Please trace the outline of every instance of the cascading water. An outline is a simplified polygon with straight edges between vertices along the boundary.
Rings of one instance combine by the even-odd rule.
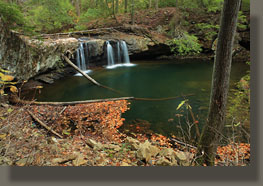
[[[75,54],[77,54],[76,58],[77,62],[77,66],[80,68],[81,68],[80,61],[80,49],[78,48],[76,52],[78,52]]]
[[[125,41],[121,41],[121,47],[123,54],[124,64],[130,64],[130,60],[128,52],[128,49]]]
[[[111,68],[114,67],[115,63],[114,58],[113,49],[109,41],[106,41],[107,47],[107,58],[108,64],[107,68]]]
[[[81,61],[81,70],[85,71],[86,69],[86,63],[84,50],[83,43],[80,43],[80,47]]]
[[[86,63],[88,63],[88,46],[87,48],[88,44],[86,42],[85,45],[86,51],[84,48],[83,42],[81,42],[78,49],[77,48],[76,55],[76,59],[78,68],[85,72],[86,73],[88,73],[92,70],[88,70],[87,67]],[[79,73],[77,73],[76,76],[83,76]],[[86,53],[86,57],[85,55]]]
[[[133,66],[136,64],[132,64],[130,63],[130,59],[129,57],[127,45],[125,41],[121,41],[117,42],[116,49],[117,47],[117,64],[115,64],[114,57],[113,47],[111,45],[109,41],[106,41],[107,49],[107,58],[108,64],[106,68],[111,69],[122,66]],[[115,54],[116,56],[116,53]]]

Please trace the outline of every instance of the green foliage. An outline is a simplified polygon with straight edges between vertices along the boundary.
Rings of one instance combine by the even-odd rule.
[[[201,46],[198,42],[198,38],[197,37],[193,35],[189,35],[189,34],[185,32],[178,38],[176,38],[169,41],[169,46],[170,44],[171,51],[175,53],[175,55],[181,55],[183,56],[197,54],[201,52]]]
[[[24,23],[23,15],[21,11],[17,5],[13,3],[7,3],[1,0],[0,1],[0,16],[1,18],[6,24],[9,28],[13,28],[17,26],[18,25],[23,25]]]
[[[239,11],[238,16],[237,28],[240,29],[247,29],[247,20],[245,14],[244,16],[242,11]]]
[[[204,39],[211,40],[218,34],[219,29],[219,25],[214,25],[206,23],[199,23],[195,25],[195,27],[204,33],[205,37],[206,38]]]
[[[70,0],[44,0],[39,4],[38,4],[28,11],[30,13],[27,17],[27,21],[31,22],[35,27],[37,31],[46,32],[50,33],[51,32],[55,32],[61,30],[61,28],[68,26],[66,25],[74,24],[74,8],[69,1]]]
[[[230,97],[229,104],[230,105],[228,111],[228,118],[234,118],[236,123],[240,123],[239,122],[243,124],[249,123],[250,107],[250,83],[250,74],[248,71],[248,74],[241,78],[242,79],[238,82],[236,86],[237,88],[232,90],[232,94],[233,93]],[[247,63],[250,64],[250,62]]]
[[[250,0],[242,0],[241,9],[243,11],[249,11],[250,9]]]
[[[162,1],[159,2],[159,7],[176,7],[176,0],[164,0]]]
[[[207,9],[207,12],[213,12],[215,13],[221,11],[223,4],[223,0],[204,0],[205,5]]]
[[[97,18],[103,16],[104,14],[102,10],[97,8],[91,8],[89,9],[84,13],[80,16],[79,22],[81,23],[85,23]]]

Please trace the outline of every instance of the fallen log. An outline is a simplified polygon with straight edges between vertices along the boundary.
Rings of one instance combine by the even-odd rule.
[[[41,105],[57,105],[61,106],[61,105],[65,106],[69,105],[84,104],[92,103],[105,102],[111,101],[126,100],[131,100],[135,98],[133,97],[122,97],[118,98],[112,98],[104,99],[88,100],[80,101],[64,102],[34,102],[30,104]]]
[[[77,71],[79,72],[86,78],[94,84],[98,86],[112,91],[121,95],[123,95],[125,94],[121,92],[112,88],[106,86],[99,83],[84,72],[80,69],[72,62],[71,62],[69,58],[64,55],[65,56],[63,56],[66,62],[70,65]]]
[[[76,70],[80,73],[86,78],[92,82],[94,84],[98,86],[101,86],[101,84],[99,83],[84,72],[78,68],[75,64],[70,61],[68,57],[64,56],[63,56],[66,62],[70,65]]]
[[[43,34],[35,36],[34,38],[45,37],[55,37],[64,36],[81,35],[91,35],[89,34],[97,35],[104,34],[100,32],[106,31],[110,31],[118,29],[120,29],[123,27],[119,26],[119,27],[115,27],[103,28],[92,29],[88,30],[78,31],[62,33],[48,34]],[[92,34],[95,33],[97,34]]]
[[[27,111],[31,117],[35,120],[42,126],[49,131],[60,138],[63,138],[63,136],[62,136],[49,127],[35,116],[31,111],[27,110]]]
[[[179,96],[174,97],[160,98],[145,98],[127,97],[111,98],[101,99],[87,100],[79,101],[61,102],[39,102],[34,100],[30,101],[26,100],[22,100],[16,95],[12,94],[9,98],[9,102],[13,104],[20,104],[39,105],[56,105],[65,106],[70,105],[83,104],[94,103],[111,101],[126,100],[145,101],[164,101],[177,99],[182,97],[184,98],[189,96],[193,96],[195,94],[191,94]]]

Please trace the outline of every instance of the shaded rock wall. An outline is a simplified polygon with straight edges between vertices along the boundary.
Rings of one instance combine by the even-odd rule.
[[[46,71],[49,69],[55,68],[59,66],[59,62],[61,62],[61,54],[65,53],[69,50],[75,50],[78,46],[78,42],[75,38],[60,39],[49,41],[48,40],[44,41],[29,38],[18,34],[7,29],[2,21],[0,19],[0,67],[7,69],[12,72],[18,81],[27,80],[32,77],[36,75]]]

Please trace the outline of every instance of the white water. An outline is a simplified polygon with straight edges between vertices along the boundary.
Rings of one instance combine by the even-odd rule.
[[[124,64],[130,64],[130,60],[128,52],[128,49],[125,41],[121,41],[121,46],[123,53],[124,60]]]
[[[80,43],[80,47],[81,61],[81,70],[85,71],[86,69],[86,63],[84,50],[83,43]]]
[[[125,41],[123,41],[117,42],[117,62],[119,63],[115,64],[114,57],[114,55],[113,48],[109,42],[109,41],[106,42],[107,46],[107,57],[108,65],[105,67],[108,69],[113,69],[119,67],[128,67],[135,66],[135,64],[130,63],[130,59],[129,57],[127,45]]]
[[[115,63],[114,58],[113,49],[109,41],[106,41],[107,47],[107,56],[108,66],[113,66]]]
[[[76,59],[78,68],[85,72],[86,73],[88,73],[92,71],[90,70],[87,69],[87,65],[85,64],[88,64],[88,44],[86,42],[85,45],[86,50],[84,50],[83,42],[81,42],[79,47],[76,52],[77,52],[76,55]],[[82,76],[82,74],[78,73],[76,74],[74,75],[76,76]],[[85,53],[86,55],[87,57],[85,57]]]

